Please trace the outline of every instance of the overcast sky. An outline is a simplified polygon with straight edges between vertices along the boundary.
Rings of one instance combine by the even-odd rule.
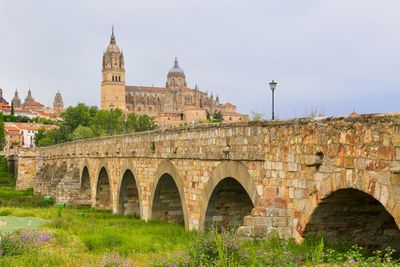
[[[249,0],[243,1],[221,0],[182,1],[174,0],[145,1],[75,0],[64,1],[58,0],[0,0],[0,85],[7,100],[12,98],[15,88],[20,92],[20,97],[25,99],[29,85],[35,99],[47,105],[51,105],[56,92],[60,89],[66,106],[82,102],[92,105],[99,105],[102,55],[109,42],[111,25],[115,24],[117,43],[124,51],[127,85],[146,85],[163,86],[176,54],[185,72],[189,86],[193,87],[197,83],[202,90],[219,94],[221,101],[235,103],[241,113],[260,112],[270,118],[271,106],[271,93],[267,83],[273,79],[278,82],[276,93],[276,112],[279,118],[302,117],[312,109],[324,110],[326,115],[337,115],[348,114],[354,110],[359,113],[400,112],[400,0],[351,0],[319,1],[313,0],[291,1]]]

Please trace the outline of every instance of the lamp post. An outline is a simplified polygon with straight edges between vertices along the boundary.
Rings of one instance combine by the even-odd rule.
[[[276,119],[275,118],[274,109],[274,93],[277,83],[277,81],[276,83],[273,79],[269,84],[270,88],[272,92],[272,120]]]
[[[109,127],[110,136],[114,135],[113,134],[113,111],[114,107],[115,107],[113,103],[110,103],[109,108],[110,106],[110,129]]]

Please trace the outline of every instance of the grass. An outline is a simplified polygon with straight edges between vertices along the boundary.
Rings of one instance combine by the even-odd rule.
[[[55,232],[55,238],[50,244],[40,247],[40,253],[36,250],[29,251],[18,256],[0,257],[0,266],[83,266],[89,264],[94,265],[99,264],[106,255],[117,254],[127,258],[137,266],[148,266],[155,257],[166,256],[171,253],[183,250],[188,247],[193,233],[188,232],[180,225],[154,221],[148,223],[133,217],[114,215],[106,211],[99,211],[84,207],[67,208],[63,209],[52,207],[48,208],[44,207],[43,196],[33,194],[32,190],[15,191],[15,180],[6,169],[6,162],[4,158],[0,158],[0,216],[39,217],[50,221],[40,229]]]
[[[102,261],[104,255],[115,253],[127,258],[138,266],[148,266],[154,257],[165,256],[171,253],[183,250],[188,247],[193,233],[186,232],[183,226],[154,221],[148,223],[132,217],[113,215],[108,212],[94,210],[87,208],[68,208],[64,209],[54,208],[0,208],[0,212],[5,210],[12,216],[37,216],[51,221],[43,228],[55,233],[55,242],[42,249],[48,255],[43,260],[51,258],[57,259],[57,266],[83,266],[88,262],[94,263]],[[29,253],[16,257],[0,258],[0,264],[14,266],[25,264],[33,255]],[[38,260],[34,266],[52,266]],[[66,256],[65,260],[59,259],[60,251]]]
[[[74,207],[60,208],[43,206],[43,198],[33,194],[31,190],[17,192],[13,187],[16,181],[6,172],[4,159],[0,159],[0,216],[35,217],[46,219],[47,223],[36,232],[17,231],[11,234],[2,234],[0,245],[0,266],[141,266],[217,266],[221,267],[240,266],[377,266],[400,266],[399,262],[392,259],[392,251],[378,252],[372,257],[359,247],[350,245],[334,247],[328,245],[320,238],[307,240],[301,244],[297,244],[293,239],[283,240],[272,235],[264,239],[252,240],[239,238],[234,232],[220,232],[212,230],[205,233],[187,232],[182,225],[172,224],[157,221],[145,222],[134,217],[115,215],[105,211],[99,211],[86,207]],[[46,242],[40,242],[39,237],[46,237]]]

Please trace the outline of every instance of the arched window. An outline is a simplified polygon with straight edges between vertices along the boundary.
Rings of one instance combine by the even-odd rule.
[[[119,83],[121,81],[121,77],[119,75],[118,79]]]
[[[115,79],[113,75],[112,78],[113,83],[115,80],[113,79]]]
[[[185,102],[188,103],[192,103],[192,95],[191,94],[187,94],[186,96],[185,94]]]

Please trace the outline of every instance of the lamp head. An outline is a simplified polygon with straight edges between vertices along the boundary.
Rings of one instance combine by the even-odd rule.
[[[269,84],[271,90],[274,91],[277,85],[277,81],[276,83],[273,79]]]

